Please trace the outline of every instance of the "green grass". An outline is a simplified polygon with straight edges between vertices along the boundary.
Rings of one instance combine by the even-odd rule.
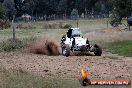
[[[40,33],[45,31],[47,30],[37,29],[33,29],[25,30],[27,29],[22,29],[20,30],[16,30],[16,35],[20,35],[18,36],[23,35],[24,36],[36,33]],[[5,36],[12,35],[12,29],[7,29],[3,30],[0,30],[0,36]]]
[[[30,74],[26,72],[14,71],[4,71],[0,72],[0,88],[132,88],[128,86],[96,86],[98,85],[94,86],[91,86],[89,85],[86,87],[81,86],[78,80],[66,79],[59,78],[55,77],[54,78],[52,77],[47,77],[37,76]]]
[[[28,73],[24,72],[16,72],[12,71],[14,72],[4,71],[6,72],[0,73],[1,74],[0,77],[1,79],[0,80],[2,80],[2,82],[0,86],[0,88],[76,88],[80,86],[79,82],[77,80],[73,81],[75,80],[64,79],[58,78],[44,77],[32,75]]]
[[[124,56],[132,56],[132,40],[128,40],[126,41],[119,41],[113,42],[109,44],[108,44],[107,48],[113,53],[118,54]]]
[[[27,29],[22,29],[20,30],[16,30],[16,37],[19,38],[23,38],[31,36],[40,36],[45,34],[49,34],[56,33],[58,35],[59,32],[64,32],[68,29],[33,29],[25,30]],[[5,38],[5,37],[10,38],[12,37],[12,29],[6,29],[4,30],[0,30],[0,38],[6,39]]]
[[[56,37],[60,39],[66,32],[69,29],[44,29],[43,26],[44,24],[53,23],[58,23],[62,22],[64,24],[69,24],[73,26],[74,27],[76,27],[76,21],[70,20],[56,20],[54,21],[39,21],[26,23],[22,22],[20,23],[16,23],[16,25],[22,24],[23,25],[32,25],[36,28],[34,29],[16,29],[16,37],[19,38],[31,37],[32,36],[43,37],[47,36],[45,37],[49,36],[48,37],[50,36],[52,38]],[[80,19],[79,22],[79,28],[81,29],[82,33],[82,35],[84,35],[89,32],[92,31],[105,28],[107,27],[107,23],[108,19],[101,19],[91,20],[93,19],[89,20],[84,20]],[[0,43],[3,40],[7,39],[12,38],[12,28],[8,29],[0,30]]]

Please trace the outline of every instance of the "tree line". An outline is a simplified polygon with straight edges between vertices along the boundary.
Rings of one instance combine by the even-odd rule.
[[[29,14],[32,16],[40,15],[38,16],[45,15],[51,15],[55,14],[60,15],[64,14],[65,15],[70,16],[71,13],[73,9],[77,9],[78,10],[78,14],[81,15],[82,13],[87,14],[93,12],[93,14],[98,14],[102,12],[103,13],[108,13],[111,7],[109,5],[109,0],[104,1],[102,0],[1,0],[6,10],[6,14],[9,19],[10,19],[10,15],[11,16],[15,13],[17,13],[14,11],[18,11],[17,16],[21,16],[23,14]],[[108,8],[106,10],[106,7],[110,7]]]
[[[4,18],[7,19],[12,20],[14,15],[17,17],[19,17],[23,15],[24,14],[28,14],[32,16],[42,16],[46,15],[47,16],[54,15],[63,16],[61,15],[67,16],[71,16],[71,13],[76,10],[78,15],[82,15],[83,14],[85,15],[90,14],[94,15],[95,14],[112,14],[113,22],[120,21],[121,21],[123,17],[126,17],[131,16],[132,8],[132,0],[0,0],[1,4],[0,5],[0,18]]]

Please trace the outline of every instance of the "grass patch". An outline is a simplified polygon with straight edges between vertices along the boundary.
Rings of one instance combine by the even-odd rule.
[[[32,28],[27,28],[29,27],[25,28],[27,29],[21,28],[22,29],[16,28],[16,37],[19,38],[28,37],[32,35],[33,36],[43,37],[44,35],[44,37],[48,35],[49,36],[50,34],[50,38],[52,35],[54,39],[54,37],[60,38],[64,35],[62,34],[65,34],[69,27],[72,25],[72,27],[77,27],[77,25],[76,21],[72,20],[57,20],[53,21],[40,21],[24,23],[25,22],[17,23],[15,24],[17,25],[21,24],[24,25],[28,25],[28,24],[33,26],[34,28],[35,26],[35,29],[31,27]],[[93,19],[89,20],[85,20],[81,19],[79,21],[79,27],[81,30],[83,35],[84,35],[88,32],[104,28],[108,27],[107,26],[107,24],[106,24],[108,20],[109,19],[101,19],[91,20]],[[3,40],[7,39],[12,37],[12,28],[8,28],[10,29],[0,30],[0,41]],[[44,28],[42,27],[46,24],[54,24],[54,23],[58,24],[60,23],[64,24],[63,27],[67,29],[56,28],[58,29],[51,28],[53,29],[48,28]]]
[[[125,41],[119,41],[113,42],[109,44],[108,44],[107,48],[113,53],[125,56],[132,56],[132,40],[129,40]]]
[[[0,88],[130,88],[132,87],[124,86],[98,86],[100,85],[90,86],[90,85],[86,87],[81,86],[78,80],[65,79],[54,77],[50,78],[52,77],[43,77],[30,74],[26,72],[14,71],[0,71],[0,79],[1,77],[0,82],[1,80],[0,84]]]
[[[35,37],[33,37],[29,38],[17,39],[14,41],[12,40],[14,39],[8,39],[0,43],[0,49],[1,53],[3,51],[11,52],[9,51],[15,51],[15,50],[23,48],[28,45],[34,42],[36,39]]]
[[[23,29],[19,30],[16,30],[16,35],[22,36],[22,35],[26,36],[27,35],[35,34],[36,33],[40,33],[45,31],[47,30],[37,29],[31,29],[29,30]],[[10,36],[8,35],[12,36],[12,29],[8,29],[4,30],[0,30],[0,35],[3,36]]]
[[[76,88],[80,86],[79,82],[77,80],[75,81],[67,79],[63,80],[65,79],[57,78],[45,77],[37,76],[27,73],[26,72],[22,73],[18,71],[17,73],[17,71],[13,71],[9,72],[10,71],[4,71],[6,72],[0,73],[1,75],[2,73],[1,77],[1,79],[4,79],[4,84],[3,82],[0,86],[0,88]]]

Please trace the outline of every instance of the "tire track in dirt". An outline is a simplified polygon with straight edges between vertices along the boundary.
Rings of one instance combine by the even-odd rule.
[[[74,56],[66,57],[59,55],[61,56],[54,56],[38,55],[25,52],[21,52],[18,51],[14,52],[9,52],[11,53],[1,52],[0,55],[0,64],[1,68],[5,68],[7,70],[16,70],[22,72],[26,72],[38,75],[44,76],[59,77],[71,79],[71,78],[76,79],[77,79],[80,77],[81,73],[81,68],[83,67],[87,67],[91,70],[90,71],[91,78],[98,79],[114,79],[123,78],[132,79],[132,57],[125,57],[111,54],[103,53],[103,56],[99,57],[93,56]],[[113,39],[113,37],[109,38],[110,37],[108,36],[113,34],[113,32],[108,34],[109,33],[101,32],[97,33],[97,34],[94,32],[92,32],[85,35],[89,38],[89,39],[94,41],[97,40],[101,40],[99,41],[106,40],[110,41],[109,40]],[[131,33],[126,33],[129,35],[125,37],[124,38],[124,39],[130,37]],[[119,33],[114,32],[115,36],[116,35]],[[120,36],[121,33],[122,35],[122,32],[121,31],[118,36]],[[124,36],[125,32],[123,32],[123,34]],[[97,35],[99,37],[97,38]],[[103,33],[103,37],[102,35]],[[107,34],[107,38],[106,36]],[[99,36],[98,35],[101,35]]]
[[[17,70],[22,72],[26,72],[34,74],[43,76],[47,76],[54,77],[54,76],[58,77],[67,78],[72,79],[70,78],[76,79],[80,77],[81,73],[81,68],[84,67],[88,67],[90,70],[90,74],[92,78],[97,79],[114,79],[123,78],[132,79],[132,58],[128,57],[115,56],[111,57],[109,55],[105,54],[104,55],[100,57],[92,56],[72,56],[68,57],[60,56],[54,56],[38,55],[26,53],[16,52],[13,52],[9,53],[0,53],[0,62],[1,66],[8,70]]]

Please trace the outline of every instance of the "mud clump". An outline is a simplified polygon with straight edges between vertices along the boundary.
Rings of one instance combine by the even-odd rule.
[[[30,51],[31,53],[38,54],[42,54],[51,56],[55,56],[59,55],[59,46],[56,41],[55,41],[51,39],[42,39],[38,41],[36,41],[32,46],[31,44]]]

